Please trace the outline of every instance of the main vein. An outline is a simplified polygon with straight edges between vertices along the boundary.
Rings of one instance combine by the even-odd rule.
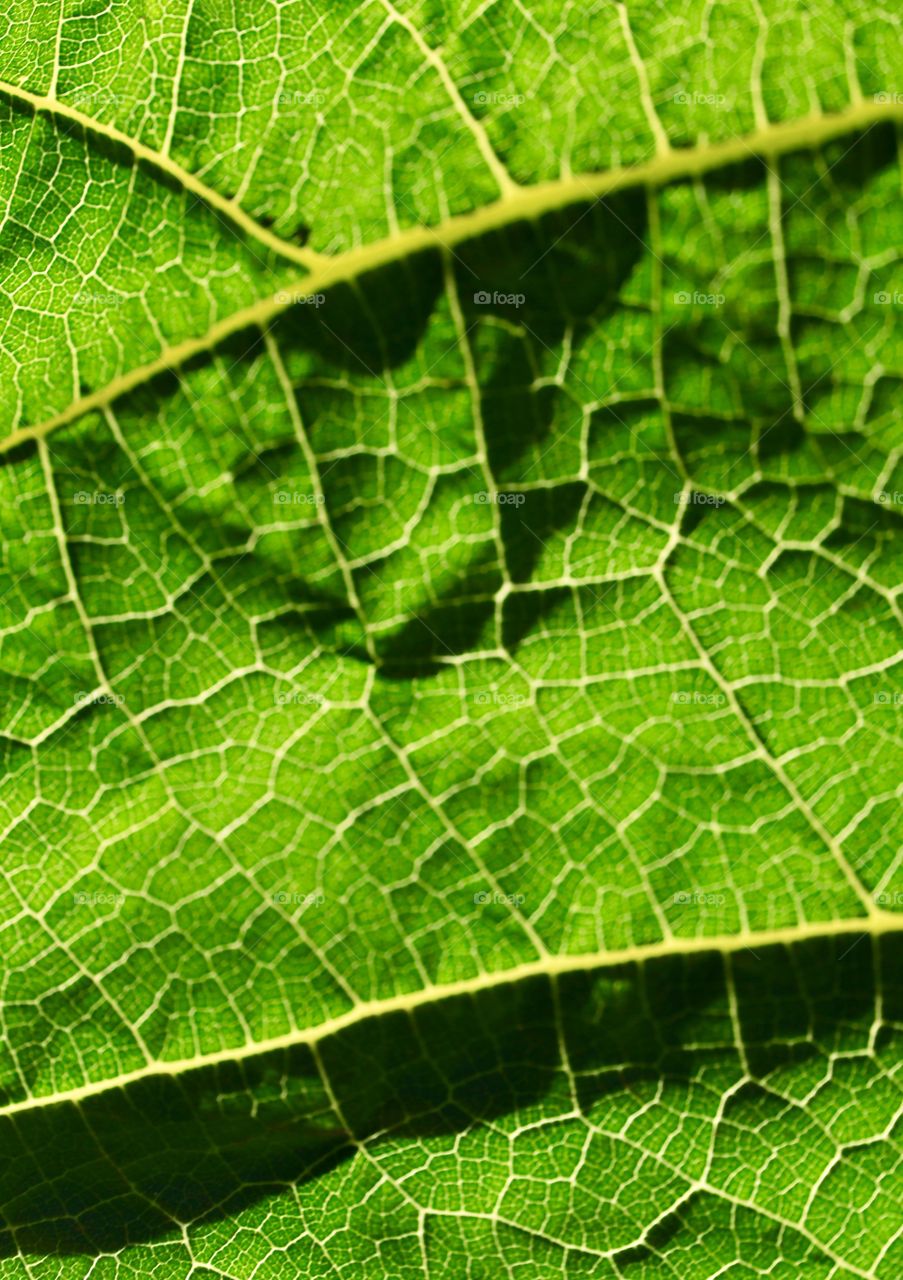
[[[39,437],[111,402],[163,372],[174,369],[244,329],[256,326],[265,331],[276,317],[300,299],[430,249],[453,247],[490,231],[639,186],[657,187],[756,157],[767,158],[822,145],[830,140],[881,122],[903,121],[903,99],[886,101],[864,100],[844,111],[769,125],[734,139],[664,152],[644,163],[520,187],[477,211],[452,216],[433,227],[415,226],[334,256],[315,254],[290,245],[260,227],[248,215],[163,156],[67,107],[64,112],[87,127],[116,138],[149,161],[182,176],[187,188],[228,215],[248,233],[267,243],[274,251],[310,268],[294,287],[258,300],[217,322],[204,333],[164,349],[157,358],[121,374],[97,391],[87,394],[40,423],[18,427],[0,442],[0,455],[27,440]],[[64,110],[55,101],[0,83],[0,89],[50,111]]]
[[[765,946],[787,946],[811,940],[869,936],[875,938],[903,931],[903,914],[878,911],[867,917],[815,922],[734,934],[668,939],[611,950],[571,955],[548,955],[508,968],[442,984],[432,984],[388,998],[362,1001],[323,1022],[260,1041],[248,1042],[188,1059],[156,1060],[124,1073],[46,1095],[26,1098],[0,1106],[0,1117],[66,1102],[74,1102],[153,1077],[171,1076],[221,1063],[239,1061],[281,1049],[314,1044],[366,1020],[395,1013],[415,1011],[422,1006],[536,978],[555,976],[704,953],[728,954]]]

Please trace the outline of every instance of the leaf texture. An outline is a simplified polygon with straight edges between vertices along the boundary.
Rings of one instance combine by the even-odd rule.
[[[901,264],[899,17],[858,3],[463,5],[188,3],[85,5],[12,5],[0,20],[0,676],[1,686],[0,1276],[490,1280],[896,1278],[903,1268],[899,1239],[900,783]]]

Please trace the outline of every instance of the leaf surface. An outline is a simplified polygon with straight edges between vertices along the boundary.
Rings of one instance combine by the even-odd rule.
[[[553,6],[319,6],[180,2],[92,11],[13,5],[0,21],[0,310],[2,739],[0,1276],[93,1276],[623,1279],[899,1276],[900,767],[901,265],[899,23],[860,4]]]

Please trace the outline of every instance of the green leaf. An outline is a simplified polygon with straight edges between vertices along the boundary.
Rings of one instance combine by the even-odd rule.
[[[854,0],[726,5],[346,5],[168,0],[156,6],[11,5],[0,21],[0,451],[0,686],[3,690],[0,893],[0,1276],[413,1280],[897,1279],[903,1269],[899,1239],[900,785],[901,264],[899,22]]]

